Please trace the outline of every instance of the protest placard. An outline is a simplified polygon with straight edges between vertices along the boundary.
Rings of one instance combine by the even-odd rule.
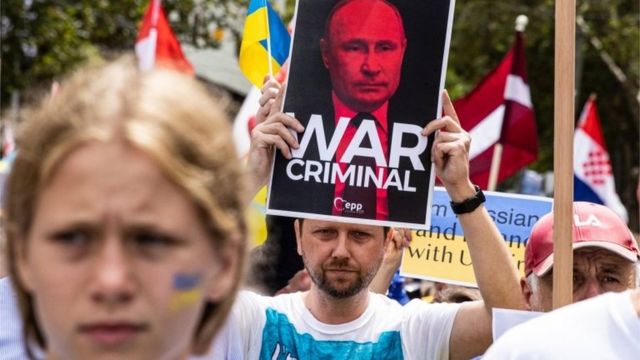
[[[275,156],[266,213],[287,216],[379,225],[427,228],[430,217],[430,200],[434,177],[430,156],[433,135],[428,138],[419,133],[429,121],[439,117],[453,13],[453,0],[428,1],[394,0],[381,2],[306,0],[298,2],[289,71],[283,111],[296,117],[305,127],[305,132],[296,134],[300,147],[292,150],[292,159],[285,159],[278,151]]]
[[[414,231],[411,245],[405,250],[401,267],[401,275],[409,277],[443,282],[466,286],[476,286],[476,282],[472,267],[472,263],[460,224],[449,205],[450,200],[445,190],[437,186],[433,194],[432,217],[430,228],[425,230]],[[552,198],[505,193],[491,192],[485,192],[486,200],[485,206],[497,226],[513,256],[513,260],[520,272],[524,275],[524,252],[531,228],[537,221],[541,217],[552,210]]]

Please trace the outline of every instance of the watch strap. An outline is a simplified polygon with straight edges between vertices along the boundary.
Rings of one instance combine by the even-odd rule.
[[[473,211],[486,201],[486,199],[481,189],[478,185],[473,185],[476,192],[474,196],[468,198],[460,202],[455,202],[451,201],[450,204],[451,208],[456,215],[458,215],[472,212]]]

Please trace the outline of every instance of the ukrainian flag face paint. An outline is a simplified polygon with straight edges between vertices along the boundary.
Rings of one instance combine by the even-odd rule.
[[[202,281],[202,275],[200,274],[176,273],[173,278],[173,287],[174,293],[172,294],[169,306],[171,311],[178,311],[184,308],[193,306],[199,302],[203,296],[200,286]]]

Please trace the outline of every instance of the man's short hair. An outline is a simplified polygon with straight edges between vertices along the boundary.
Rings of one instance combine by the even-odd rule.
[[[332,9],[327,18],[325,24],[325,28],[323,38],[326,40],[330,40],[330,24],[336,12],[346,5],[355,0],[340,0]],[[404,39],[405,35],[404,26],[402,17],[397,7],[386,0],[376,0],[384,3],[390,7],[393,10],[397,17],[401,26],[402,36]]]
[[[388,226],[383,226],[383,232],[385,239],[390,229],[390,227]],[[304,218],[299,218],[297,219],[299,223],[300,228],[301,230],[303,225],[304,219]]]
[[[587,202],[573,202],[573,250],[588,247],[596,247],[610,251],[633,263],[637,262],[640,254],[635,238],[625,223],[611,210],[604,206]],[[528,276],[532,273],[539,277],[545,275],[551,268],[553,264],[553,213],[551,212],[542,217],[534,226],[525,249],[525,275]]]

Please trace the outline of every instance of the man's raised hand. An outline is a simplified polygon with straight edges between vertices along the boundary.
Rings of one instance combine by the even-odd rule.
[[[266,184],[271,170],[272,160],[275,148],[279,149],[285,158],[291,159],[291,148],[298,148],[297,138],[293,135],[292,130],[299,133],[305,130],[302,124],[296,119],[281,112],[286,85],[281,86],[275,80],[269,79],[263,88],[263,94],[259,100],[261,106],[256,116],[256,125],[251,134],[251,143],[248,158],[249,173],[251,179],[252,193],[256,193],[260,188]]]
[[[462,129],[458,118],[452,103],[446,91],[443,94],[443,116],[428,123],[421,133],[426,136],[437,130],[439,130],[436,134],[432,149],[432,160],[435,164],[436,174],[440,179],[447,190],[450,196],[453,201],[461,201],[473,195],[475,191],[469,179],[469,152],[471,139],[468,133]]]

